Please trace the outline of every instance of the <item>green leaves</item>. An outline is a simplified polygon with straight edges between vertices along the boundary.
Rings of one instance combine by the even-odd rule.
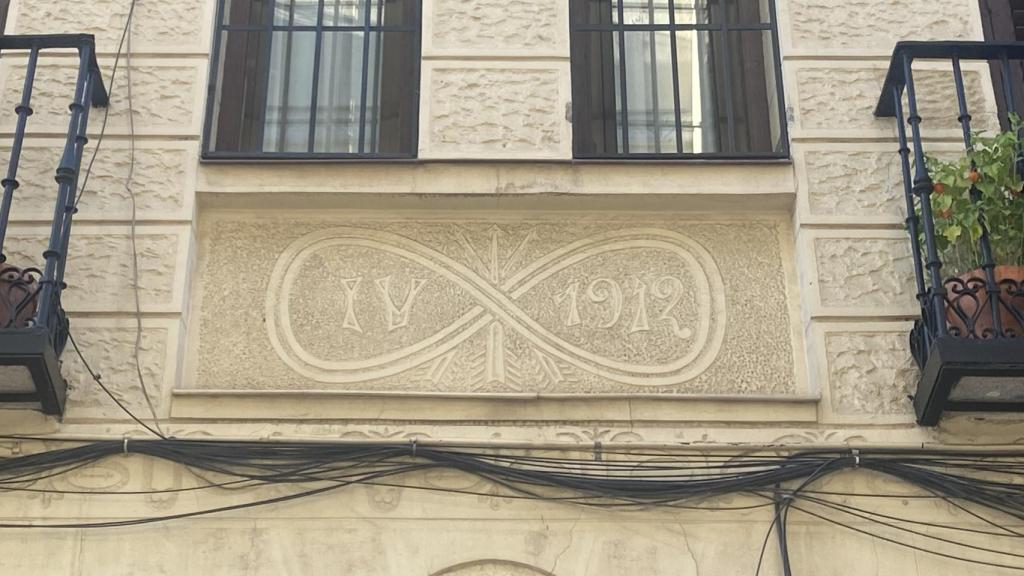
[[[956,160],[943,160],[933,157],[926,157],[926,164],[935,185],[932,193],[928,195],[936,233],[936,241],[946,269],[956,275],[978,268],[981,263],[978,243],[986,226],[996,264],[1024,265],[1024,184],[1018,168],[1024,166],[1024,145],[1018,133],[1021,121],[1014,115],[1012,130],[989,136],[979,133],[973,135],[973,147]]]

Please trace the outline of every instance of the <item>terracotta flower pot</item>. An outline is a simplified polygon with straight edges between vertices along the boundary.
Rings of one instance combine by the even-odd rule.
[[[0,265],[0,329],[25,328],[30,320],[36,313],[38,285],[34,276],[39,272],[34,269],[21,269],[4,263]]]
[[[945,282],[947,293],[947,318],[950,335],[970,338],[1019,337],[1024,338],[1024,266],[995,266],[994,273],[996,283],[1000,290],[998,302],[990,302],[983,269],[976,269]],[[997,335],[994,328],[993,307],[998,308],[1002,333]]]

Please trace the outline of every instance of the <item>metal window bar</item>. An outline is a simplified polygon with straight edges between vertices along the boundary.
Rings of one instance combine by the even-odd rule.
[[[676,151],[680,153],[684,152],[681,110],[681,99],[680,95],[677,44],[676,32],[670,32],[671,67],[672,71],[674,115],[676,130],[675,129]],[[675,3],[676,0],[668,0],[668,6],[669,24],[674,27],[676,26]],[[650,21],[654,21],[653,15]]]
[[[736,148],[735,137],[735,116],[732,79],[732,49],[728,36],[731,28],[724,24],[727,20],[723,14],[722,20],[723,24],[719,38],[721,48],[719,52],[720,56],[717,60],[722,62],[724,80],[723,84],[726,113],[726,151],[734,152]]]
[[[378,150],[380,145],[378,141],[380,134],[380,127],[383,119],[381,109],[380,94],[381,78],[384,44],[384,38],[385,34],[382,32],[375,32],[377,39],[375,46],[373,67],[377,72],[373,86],[373,94],[371,99],[375,113],[374,116],[374,124],[370,136],[370,147],[374,150]],[[383,24],[384,16],[384,8],[385,0],[376,0],[376,15],[375,20],[378,25]]]
[[[651,90],[652,124],[654,137],[653,141],[655,153],[661,153],[661,123],[660,106],[658,90],[659,85],[658,81],[657,36],[657,32],[653,31],[648,33],[650,66],[649,70]],[[655,8],[653,2],[648,2],[648,17],[652,23],[655,19]],[[675,127],[676,136],[681,132],[680,124],[676,122]],[[674,36],[674,32],[669,34]]]
[[[277,142],[282,146],[286,141],[286,136],[291,105],[291,84],[292,69],[291,65],[296,33],[290,30],[285,33],[284,68],[281,72],[283,78],[281,83],[282,87],[280,109],[278,116]],[[290,1],[288,7],[288,23],[290,27],[294,22],[295,12],[295,1]],[[269,80],[271,76],[269,68],[264,73],[267,80],[265,87],[264,100],[269,106]],[[267,49],[268,61],[272,62],[273,38],[273,33],[269,34],[268,41],[271,46]],[[315,123],[311,112],[310,128],[315,128]],[[314,58],[313,65],[315,71],[318,67],[318,60]],[[313,148],[307,137],[307,151]],[[261,150],[265,146],[265,141],[260,141]],[[263,124],[265,125],[267,117],[263,116]],[[266,115],[266,104],[262,111]],[[317,34],[317,44],[321,35]],[[314,84],[316,81],[316,73],[314,72]],[[315,102],[315,92],[312,98]],[[272,20],[273,16],[267,18]]]
[[[768,9],[771,22],[770,34],[772,41],[776,88],[778,121],[779,125],[779,141],[778,148],[785,151],[787,156],[789,143],[788,130],[788,116],[785,103],[783,85],[779,32],[775,19],[777,13],[776,0],[768,0]]]
[[[319,100],[320,68],[322,55],[324,16],[324,0],[318,0],[317,15],[317,21],[313,63],[310,112],[310,122],[307,139],[307,151],[311,153],[315,151],[316,130]],[[285,123],[282,121],[282,129]],[[290,57],[287,61],[290,63]]]
[[[770,31],[773,27],[773,22],[765,23],[731,24],[675,23],[673,18],[669,23],[651,24],[624,24],[614,23],[609,25],[581,24],[574,27],[575,32],[599,32],[616,31],[620,29],[627,31],[641,31],[645,32],[658,31],[687,31],[691,30],[710,31]]]
[[[782,78],[774,0],[768,0],[768,22],[742,24],[730,22],[724,12],[717,23],[680,23],[675,20],[675,0],[668,0],[668,23],[654,23],[653,3],[643,3],[648,8],[649,22],[640,24],[626,24],[625,19],[625,0],[612,0],[616,17],[610,24],[589,24],[571,21],[571,36],[575,37],[577,33],[604,32],[615,34],[618,45],[618,91],[620,96],[618,129],[621,135],[620,153],[588,154],[582,157],[589,158],[672,159],[729,159],[768,160],[788,157],[788,136],[782,87]],[[659,148],[653,153],[630,152],[625,39],[626,32],[647,32],[651,34],[653,60],[654,32],[670,32],[671,62],[673,77],[673,101],[677,149],[675,153],[662,153]],[[727,149],[717,152],[693,152],[684,150],[683,130],[687,127],[682,123],[678,72],[677,33],[683,31],[704,31],[717,32],[721,35],[720,49],[717,59],[725,77],[724,90]],[[733,66],[731,50],[728,40],[729,33],[751,31],[771,32],[773,70],[776,86],[775,93],[778,103],[780,141],[779,152],[735,152],[735,115],[730,74]],[[655,138],[657,148],[661,138]],[[655,125],[659,116],[655,113]]]
[[[618,0],[617,4],[618,24],[616,31],[618,36],[619,60],[619,72],[618,77],[620,86],[619,87],[621,97],[620,108],[620,128],[622,136],[622,140],[621,145],[623,154],[629,154],[629,130],[627,80],[626,56],[625,43],[625,32],[626,28],[625,24],[624,7],[625,0]]]
[[[270,81],[270,68],[272,63],[274,26],[274,12],[276,0],[266,0],[266,8],[271,14],[264,16],[266,24],[262,31],[266,36],[264,41],[268,44],[263,48],[262,71],[262,84],[260,92],[260,104],[257,110],[259,117],[257,125],[255,145],[262,152],[266,135],[266,112],[269,99]],[[220,57],[220,44],[222,32],[217,33],[215,55]],[[289,5],[289,24],[292,20],[293,5]],[[284,26],[282,31],[292,31],[292,27]],[[209,123],[212,119],[212,114],[208,114]],[[211,70],[216,71],[216,68],[211,66]],[[222,0],[221,4],[226,3]]]
[[[364,13],[363,22],[357,25],[332,25],[324,22],[325,0],[318,0],[316,25],[296,25],[293,20],[294,3],[289,2],[289,19],[287,24],[276,24],[272,14],[276,0],[267,0],[272,15],[265,18],[266,24],[230,24],[225,22],[225,0],[218,0],[216,31],[207,97],[207,112],[203,135],[204,147],[203,158],[213,160],[247,160],[254,159],[308,160],[364,159],[399,160],[414,158],[417,151],[394,153],[376,153],[377,139],[374,132],[370,151],[366,149],[367,137],[366,133],[369,66],[369,44],[372,33],[382,40],[385,32],[412,34],[416,61],[420,58],[420,25],[421,12],[418,1],[409,4],[416,7],[412,25],[386,25],[383,18],[384,0],[357,0]],[[257,151],[216,151],[210,137],[217,112],[216,97],[217,74],[221,64],[221,47],[227,32],[260,32],[266,35],[268,43],[261,66],[264,72],[260,92],[260,115],[256,137]],[[275,32],[282,32],[291,33],[310,32],[315,34],[311,96],[310,123],[305,151],[264,151],[267,105],[269,100],[272,47]],[[317,112],[323,39],[324,34],[338,32],[363,33],[362,63],[358,125],[357,152],[320,152],[316,151]],[[411,121],[414,142],[418,122],[414,117]],[[380,84],[380,74],[375,74],[375,83]],[[418,75],[408,81],[418,83]],[[374,86],[374,95],[378,93],[379,86]],[[291,58],[286,58],[286,72]],[[377,18],[371,18],[376,11]],[[374,113],[380,113],[375,106]]]
[[[973,149],[972,121],[962,67],[962,61],[1001,62],[1004,70],[1008,70],[1010,60],[1024,60],[1024,43],[957,42],[899,42],[894,50],[875,116],[896,119],[907,215],[906,222],[911,239],[918,299],[923,315],[911,335],[911,346],[918,365],[924,366],[933,342],[945,336],[978,339],[1003,339],[1023,336],[1005,324],[1007,320],[1024,323],[1024,287],[1007,280],[998,281],[995,271],[997,265],[984,212],[979,215],[981,234],[978,243],[982,278],[945,278],[942,273],[943,263],[937,248],[935,224],[931,201],[934,185],[926,163],[917,95],[915,89],[913,64],[915,60],[939,60],[950,62],[957,103],[950,116],[957,118],[965,150]],[[1003,84],[1012,115],[1013,88],[1008,81]],[[980,192],[973,185],[970,193],[972,200],[978,201]],[[912,145],[915,173],[911,176],[910,155]],[[905,103],[909,114],[904,119],[903,108]],[[906,127],[910,125],[909,140]]]
[[[67,339],[67,320],[61,305],[61,293],[66,288],[64,277],[76,200],[77,187],[83,153],[88,140],[87,131],[90,107],[107,106],[108,98],[95,57],[95,43],[92,35],[79,34],[0,36],[0,53],[15,51],[29,51],[20,102],[14,109],[17,118],[6,175],[2,181],[4,191],[0,207],[0,305],[4,322],[0,322],[0,332],[8,335],[24,333],[27,342],[41,336],[48,340],[52,351],[59,356]],[[33,88],[39,72],[38,61],[40,53],[48,49],[76,49],[79,57],[75,91],[69,107],[68,127],[62,155],[55,171],[57,190],[47,247],[42,254],[44,262],[41,269],[37,267],[16,268],[8,262],[4,249],[11,211],[20,182],[17,177],[29,117],[34,113],[31,104]],[[63,394],[51,389],[40,389],[33,393],[0,394],[1,401],[38,401],[47,413],[61,413],[63,406]]]
[[[358,150],[361,155],[366,152],[365,146],[367,102],[369,67],[369,54],[372,18],[372,4],[371,0],[364,0],[363,5],[363,9],[365,13],[364,18],[362,57],[361,80],[358,143]],[[380,3],[384,0],[378,0]]]

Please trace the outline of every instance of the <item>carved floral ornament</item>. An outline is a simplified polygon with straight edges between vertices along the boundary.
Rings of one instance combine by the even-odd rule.
[[[722,276],[707,249],[683,234],[655,227],[627,228],[597,233],[538,251],[535,229],[510,232],[495,224],[472,240],[457,231],[453,249],[446,252],[392,232],[358,227],[338,227],[314,232],[297,239],[282,252],[273,269],[265,303],[266,325],[272,346],[282,360],[296,372],[320,382],[345,383],[362,382],[414,371],[436,381],[443,379],[455,363],[465,362],[482,383],[499,382],[519,390],[527,362],[550,383],[557,384],[579,371],[604,379],[634,386],[676,385],[696,377],[714,361],[725,334],[725,300]]]

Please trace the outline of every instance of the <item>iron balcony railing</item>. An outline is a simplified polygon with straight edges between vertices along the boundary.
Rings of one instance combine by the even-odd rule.
[[[985,394],[967,392],[957,395],[960,377],[1024,376],[1024,332],[1024,282],[998,274],[996,268],[1012,262],[998,262],[993,250],[992,235],[983,210],[979,210],[976,221],[981,233],[977,243],[978,269],[958,276],[945,270],[936,230],[936,218],[949,218],[948,214],[934,214],[932,196],[943,191],[936,189],[925,149],[924,125],[935,121],[956,119],[965,151],[974,150],[975,136],[961,61],[987,62],[997,80],[997,98],[1004,103],[1000,125],[1017,125],[1012,119],[1022,112],[1015,109],[1024,86],[1019,84],[1020,64],[1024,59],[1024,43],[954,42],[901,42],[895,47],[875,115],[896,119],[906,212],[906,228],[910,236],[917,294],[922,313],[910,336],[911,352],[924,373],[914,400],[920,423],[934,424],[943,410],[1024,410],[1024,386]],[[944,61],[955,100],[930,99],[948,104],[948,116],[923,119],[920,110],[920,96],[915,85],[914,61]],[[1016,170],[1024,174],[1024,151],[1017,150]],[[975,206],[981,197],[978,188],[971,184],[968,194]],[[957,371],[957,378],[949,377],[954,364]],[[928,132],[939,141],[941,136]],[[935,74],[935,64],[929,74]]]
[[[3,194],[0,204],[0,349],[5,365],[17,364],[17,354],[27,357],[39,352],[45,356],[51,373],[64,347],[68,334],[68,322],[61,305],[61,293],[66,287],[64,280],[73,216],[76,210],[76,193],[91,106],[107,106],[108,98],[95,57],[95,42],[92,35],[78,34],[0,36],[0,56],[28,53],[21,98],[14,110],[16,117],[6,177],[2,180]],[[33,113],[32,96],[40,55],[44,50],[78,50],[78,69],[74,93],[69,108],[68,128],[59,163],[55,166],[56,194],[48,244],[39,262],[8,262],[4,246],[8,231],[12,205],[19,196],[53,193],[41,190],[19,190],[18,169],[29,119]],[[46,413],[63,413],[64,383],[58,374],[49,374],[51,389],[40,387],[35,367],[31,369],[36,391],[22,390],[13,385],[0,389],[0,402],[39,402]]]

